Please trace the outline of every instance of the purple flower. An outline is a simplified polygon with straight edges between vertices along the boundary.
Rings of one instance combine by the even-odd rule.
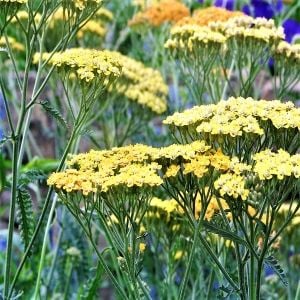
[[[244,5],[242,9],[245,14],[250,15],[254,17],[264,17],[268,19],[272,18],[277,14],[281,12],[283,8],[283,4],[282,0],[266,1],[268,0],[251,0],[251,4]]]
[[[282,25],[284,29],[284,32],[286,36],[286,38],[285,38],[287,42],[291,43],[295,40],[294,39],[298,37],[299,39],[300,33],[300,23],[292,19],[286,19],[288,20],[284,21]]]
[[[234,8],[235,1],[233,0],[215,0],[214,5],[218,7],[222,7],[227,9],[228,10],[233,10]]]

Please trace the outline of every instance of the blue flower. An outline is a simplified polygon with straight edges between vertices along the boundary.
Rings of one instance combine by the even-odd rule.
[[[222,7],[227,9],[228,10],[233,10],[234,8],[235,0],[215,0],[214,2],[214,6],[218,7]],[[198,3],[203,4],[204,2],[204,0],[198,0]]]
[[[234,8],[235,1],[233,0],[215,0],[214,5],[218,7],[222,7],[227,9],[228,10],[233,10]]]
[[[286,38],[285,38],[287,42],[292,43],[296,40],[294,39],[300,38],[300,23],[292,19],[286,19],[288,20],[284,21],[282,25],[284,29],[284,32],[286,36]]]
[[[283,4],[282,0],[266,1],[268,0],[251,0],[250,4],[244,5],[242,9],[245,14],[250,15],[254,17],[264,17],[268,19],[272,18],[276,15],[281,12],[283,8]]]

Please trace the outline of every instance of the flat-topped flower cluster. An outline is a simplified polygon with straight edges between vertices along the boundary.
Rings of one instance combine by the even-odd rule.
[[[222,100],[216,104],[204,105],[196,106],[181,113],[177,112],[165,119],[164,124],[177,127],[178,129],[187,127],[195,130],[199,133],[208,133],[212,135],[229,135],[233,137],[242,135],[248,133],[252,133],[257,135],[261,135],[265,134],[265,129],[267,125],[272,124],[274,128],[279,129],[283,128],[288,129],[295,129],[300,130],[300,109],[296,107],[292,102],[282,102],[278,100],[269,101],[267,100],[261,100],[257,101],[252,98],[245,98],[239,97],[237,98],[231,97],[226,101]]]
[[[175,23],[181,19],[189,15],[189,11],[188,7],[184,5],[184,4],[177,0],[164,0],[157,3],[151,5],[143,11],[138,13],[129,21],[129,25],[133,27],[136,26],[150,26],[157,27],[167,22],[170,23]]]
[[[76,48],[69,49],[61,53],[43,53],[42,60],[47,61],[49,65],[56,67],[58,71],[69,76],[75,76],[82,84],[86,85],[95,80],[102,80],[102,78],[109,78],[109,82],[113,81],[110,79],[120,78],[109,88],[109,92],[123,96],[130,100],[137,102],[139,104],[147,107],[154,112],[159,114],[164,112],[167,107],[167,102],[168,88],[160,72],[151,68],[147,67],[142,63],[137,61],[118,52],[106,50],[102,51],[89,49]],[[40,55],[36,54],[36,61]]]
[[[282,27],[276,27],[274,21],[261,18],[254,18],[247,16],[234,16],[225,21],[219,21],[216,19],[204,26],[192,23],[184,23],[174,26],[171,31],[171,37],[164,46],[172,51],[193,51],[197,50],[197,47],[219,47],[221,43],[224,45],[223,49],[227,51],[228,45],[234,41],[239,44],[242,43],[256,42],[270,47],[279,45],[277,44],[284,39],[285,35]]]

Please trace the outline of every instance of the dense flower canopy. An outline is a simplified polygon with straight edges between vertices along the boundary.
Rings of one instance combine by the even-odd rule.
[[[174,23],[183,18],[189,15],[189,9],[183,4],[176,0],[164,0],[149,7],[144,10],[144,11],[137,13],[129,23],[130,26],[146,25],[155,26],[153,27],[159,26],[166,22]]]

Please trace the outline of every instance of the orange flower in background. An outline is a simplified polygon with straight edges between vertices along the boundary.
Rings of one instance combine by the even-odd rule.
[[[181,19],[185,17],[189,16],[189,9],[182,3],[176,0],[164,0],[156,4],[149,7],[145,10],[136,14],[129,22],[129,26],[147,25],[151,25],[157,27],[161,25],[166,22],[175,23]]]
[[[219,21],[224,22],[232,18],[244,15],[242,12],[238,11],[230,11],[223,8],[216,7],[212,6],[207,8],[196,10],[193,15],[194,16],[185,17],[178,21],[176,25],[181,25],[190,24],[204,26],[208,25],[210,22],[214,22]]]

